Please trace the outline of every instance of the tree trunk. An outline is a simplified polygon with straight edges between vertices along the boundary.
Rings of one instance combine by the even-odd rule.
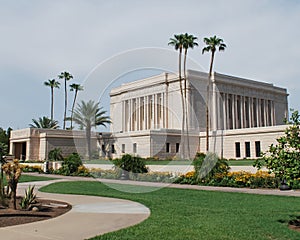
[[[72,106],[71,117],[71,127],[70,127],[72,131],[73,128],[73,124],[72,126],[73,120],[73,116],[75,104],[77,96],[77,92],[79,91],[75,90],[75,94]]]
[[[67,81],[65,77],[65,99],[64,114],[63,125],[63,129],[66,129],[66,118],[67,104]]]
[[[51,89],[51,121],[53,121],[53,117],[54,113],[53,115],[54,109],[54,90],[52,86]]]
[[[210,95],[209,93],[210,89],[210,85],[212,73],[214,58],[215,51],[212,51],[210,66],[210,70],[209,73],[207,89],[206,110],[206,152],[210,151],[209,150],[209,101]]]
[[[184,96],[182,84],[181,66],[182,48],[182,46],[179,51],[179,76],[180,90],[182,106],[182,121],[181,138],[182,145],[181,148],[181,158],[184,159],[185,157],[185,140],[184,136],[185,122],[185,109]]]
[[[189,161],[191,159],[190,152],[189,132],[188,115],[188,109],[187,92],[187,75],[186,68],[187,50],[188,50],[186,47],[184,57],[184,90],[185,108],[185,120],[186,128],[187,146],[187,155]]]
[[[91,157],[91,126],[87,125],[89,126],[86,126],[86,134],[87,148],[87,152],[88,158],[90,161]]]

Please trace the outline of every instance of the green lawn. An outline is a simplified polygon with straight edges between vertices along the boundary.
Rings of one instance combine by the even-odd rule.
[[[27,182],[42,181],[53,180],[58,178],[52,178],[40,176],[36,176],[24,175],[25,174],[21,175],[20,179],[19,180],[20,184],[22,182]],[[4,184],[6,184],[6,178],[4,178]],[[0,176],[1,178],[1,174]]]
[[[204,191],[181,189],[164,188],[153,192],[135,194],[123,192],[120,192],[98,182],[60,182],[43,187],[42,191],[57,193],[79,194],[99,196],[113,197],[132,200],[139,202],[150,208],[151,212],[151,216],[141,224],[101,236],[94,238],[100,240],[147,239],[156,240],[165,239],[180,240],[184,239],[191,240],[195,239],[216,240],[221,240],[241,239],[245,240],[276,239],[280,240],[289,239],[300,239],[300,233],[288,229],[287,225],[287,221],[296,216],[300,216],[300,198],[293,197],[271,196],[256,195],[237,193],[228,193]]]
[[[34,176],[26,175],[22,174],[20,179],[19,182],[27,182],[42,181],[54,180],[58,178],[53,178],[41,176]]]

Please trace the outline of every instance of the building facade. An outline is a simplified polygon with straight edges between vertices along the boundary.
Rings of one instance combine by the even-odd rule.
[[[126,153],[139,155],[143,157],[172,158],[182,158],[182,151],[189,152],[191,157],[198,152],[206,152],[206,105],[209,110],[209,151],[214,152],[223,157],[239,159],[244,158],[256,158],[281,136],[286,128],[284,121],[288,116],[287,90],[271,84],[215,73],[208,82],[208,74],[198,71],[188,70],[186,82],[183,78],[181,82],[176,74],[165,73],[152,77],[124,84],[110,91],[110,113],[112,121],[110,128],[110,133],[93,133],[93,151],[98,152],[99,156],[112,158],[119,157]],[[85,147],[84,133],[80,131],[33,129],[24,129],[11,132],[11,154],[20,159],[42,160],[47,159],[48,152],[56,147],[61,147],[65,155],[76,151],[84,155]],[[186,116],[184,127],[186,131],[182,132],[183,113],[183,105],[187,107],[184,111]]]
[[[288,115],[287,89],[277,87],[271,84],[215,73],[213,75],[208,85],[208,74],[201,72],[189,70],[187,76],[186,87],[186,110],[188,131],[185,125],[185,130],[188,134],[191,156],[198,152],[206,152],[206,105],[209,109],[209,151],[215,152],[220,156],[228,158],[257,158],[260,151],[265,151],[271,143],[275,143],[277,138],[283,134],[285,129],[284,120]],[[111,102],[110,113],[113,120],[111,130],[118,150],[114,155],[119,156],[125,153],[131,153],[146,157],[170,158],[179,157],[184,138],[188,140],[182,134],[182,118],[183,114],[180,82],[176,74],[164,74],[125,84],[112,90],[110,94]],[[185,84],[183,79],[181,82],[183,90]]]

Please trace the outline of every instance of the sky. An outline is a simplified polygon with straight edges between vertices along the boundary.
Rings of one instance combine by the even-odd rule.
[[[177,54],[168,44],[169,40],[174,34],[187,32],[198,37],[199,47],[189,51],[189,56],[194,63],[187,67],[200,66],[197,70],[208,71],[210,54],[201,55],[201,51],[204,46],[203,38],[215,35],[223,39],[227,46],[227,50],[216,55],[214,70],[221,73],[271,83],[277,86],[287,88],[289,95],[289,108],[300,109],[300,87],[298,83],[300,76],[300,49],[299,45],[300,33],[300,1],[292,0],[213,0],[209,1],[195,0],[180,1],[176,0],[142,0],[80,0],[0,0],[0,88],[0,127],[18,129],[26,128],[35,119],[44,116],[50,116],[50,89],[43,86],[43,82],[57,77],[62,71],[69,71],[75,78],[67,84],[80,83],[87,89],[80,94],[87,96],[94,95],[88,91],[93,90],[105,110],[109,110],[109,87],[153,75],[166,70],[175,70],[164,63],[169,61],[175,66]],[[63,87],[55,92],[55,117],[62,127],[63,105]],[[69,93],[69,110],[73,95]]]

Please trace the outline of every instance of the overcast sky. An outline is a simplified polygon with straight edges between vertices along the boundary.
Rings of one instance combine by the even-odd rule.
[[[199,38],[200,47],[190,51],[189,56],[208,72],[209,54],[201,55],[203,37],[216,35],[222,38],[228,46],[225,52],[217,53],[214,70],[218,72],[271,83],[289,89],[289,108],[300,109],[300,88],[299,84],[300,72],[300,49],[299,45],[300,33],[300,1],[292,0],[256,0],[226,0],[214,1],[188,0],[184,1],[126,0],[84,0],[80,1],[72,0],[0,0],[0,80],[1,84],[0,103],[0,127],[17,129],[26,128],[33,118],[50,115],[50,90],[42,85],[45,80],[55,78],[62,71],[68,71],[74,75],[74,82],[85,84],[93,69],[109,59],[125,51],[147,48],[162,48],[173,50],[166,44],[175,33],[191,33]],[[63,92],[61,88],[56,94],[55,116],[62,127],[63,99]],[[99,79],[99,95],[108,84]],[[132,81],[143,75],[139,73],[132,76]],[[107,102],[102,104],[108,110]],[[146,71],[145,76],[151,74]]]

